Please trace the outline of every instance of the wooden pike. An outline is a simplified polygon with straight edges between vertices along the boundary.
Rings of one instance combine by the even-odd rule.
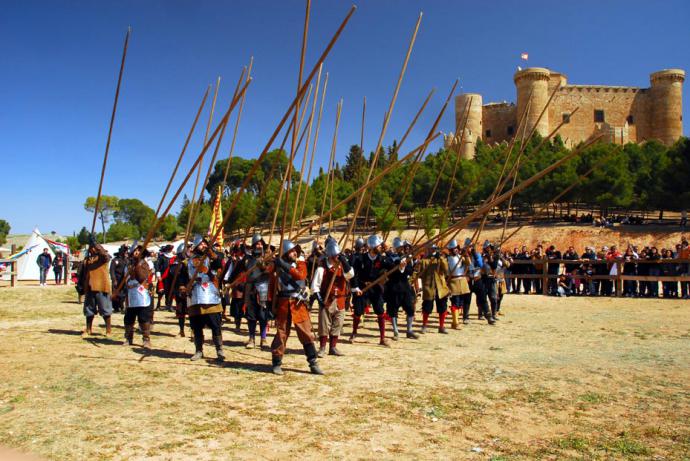
[[[124,69],[128,47],[128,44],[131,33],[131,27],[129,27],[126,34],[118,77],[113,107],[109,127],[106,145],[99,183],[91,229],[91,234],[94,234],[102,193],[102,189],[105,173],[108,157],[112,134],[115,118]]]
[[[305,80],[297,97],[295,97],[275,129],[258,158],[246,176],[233,201],[230,205],[221,227],[222,229],[238,204],[241,197],[256,171],[259,167],[261,162],[266,155],[270,147],[287,120],[297,102],[306,90],[308,85],[313,78],[318,68],[328,55],[342,33],[342,32],[356,10],[356,6],[353,5],[323,52],[312,70]],[[216,236],[214,236],[211,243],[215,241]]]
[[[178,170],[196,126],[197,123],[204,106],[210,90],[210,85],[209,85],[203,97],[191,127],[185,141],[181,152],[176,163],[170,178],[166,186],[165,190],[156,210],[155,215],[157,219],[165,199]]]
[[[225,170],[223,180],[223,186],[225,187],[231,163],[232,163],[234,149],[237,135],[240,122],[246,97],[246,92],[242,97],[238,111],[238,115],[235,124],[232,139]],[[251,73],[253,65],[253,56],[251,56],[247,72],[247,79],[251,78]]]
[[[396,86],[386,114],[382,129],[375,149],[375,156],[367,176],[365,183],[369,182],[372,176],[387,129],[390,119],[402,82],[411,54],[419,28],[423,14],[420,13],[413,32],[402,68],[400,72]],[[353,215],[352,220],[348,229],[343,235],[338,243],[342,246],[345,240],[352,232],[364,199],[364,194],[358,200]]]
[[[189,205],[188,216],[188,221],[185,230],[185,245],[189,238],[195,216],[197,194],[204,158],[203,154],[198,165],[195,183],[191,200]],[[203,143],[206,144],[212,124],[221,78],[222,77],[218,76],[214,92],[214,96],[212,100],[212,103]],[[203,197],[203,187],[199,195]],[[225,131],[225,125],[222,130]]]
[[[315,134],[311,150],[309,166],[306,182],[304,199],[302,203],[298,220],[301,224],[303,217],[308,195],[314,158],[319,135],[324,105],[329,74],[327,72],[325,76],[324,86],[323,86],[320,105]]]
[[[302,185],[304,178],[304,173],[309,147],[313,123],[313,119],[314,119],[320,84],[322,67],[321,65],[317,76],[317,80],[314,92],[314,98],[312,104],[311,112],[308,121],[307,135],[305,143],[303,157],[300,172],[298,188],[295,200],[295,204],[292,215],[290,229],[294,228],[301,197]]]

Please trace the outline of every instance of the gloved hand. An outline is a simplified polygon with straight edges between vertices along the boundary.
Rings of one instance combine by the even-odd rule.
[[[338,255],[338,259],[342,266],[343,270],[343,272],[348,273],[351,269],[351,267],[348,260],[347,260],[346,256],[341,253],[341,254]]]
[[[282,258],[278,256],[275,260],[275,264],[286,272],[288,272],[292,268],[291,264],[286,261]]]

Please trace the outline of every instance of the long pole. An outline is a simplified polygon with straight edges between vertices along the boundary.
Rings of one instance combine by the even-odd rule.
[[[300,211],[299,220],[300,224],[304,215],[304,211],[308,197],[314,157],[319,136],[322,117],[329,75],[327,71],[325,75],[324,87],[323,85],[319,113],[313,143],[311,150],[309,166],[306,183],[304,199]]]
[[[91,229],[91,234],[95,233],[94,232],[102,194],[102,189],[109,151],[119,96],[126,58],[128,48],[128,44],[131,33],[131,27],[129,27],[126,34],[118,77],[114,101],[109,127],[104,157],[101,172],[95,206]]]
[[[242,97],[238,111],[238,114],[235,125],[232,139],[225,170],[223,180],[223,186],[224,188],[227,182],[227,178],[232,161],[235,144],[238,130],[241,118],[246,97],[246,92]],[[251,56],[248,68],[247,75],[247,80],[251,78],[251,73],[253,65],[253,56]]]
[[[322,65],[320,66],[317,78],[316,86],[314,90],[314,96],[310,116],[308,120],[307,135],[305,143],[303,157],[300,172],[298,188],[295,200],[295,204],[292,215],[290,229],[294,228],[301,197],[302,184],[304,180],[304,172],[306,164],[307,154],[308,156],[311,135],[315,113],[321,78]]]
[[[156,210],[155,216],[158,217],[162,206],[180,165],[185,153],[197,123],[206,101],[211,86],[209,85],[203,97],[200,105],[186,139],[170,178]]]
[[[365,183],[371,179],[388,126],[402,82],[411,55],[422,18],[423,13],[420,13],[414,29],[414,31],[409,43],[408,48],[402,68],[400,72],[396,86],[385,117],[384,121],[375,150],[374,158],[369,170]],[[365,195],[362,195],[358,200],[355,207],[351,223],[347,231],[344,233],[339,242],[341,246],[345,240],[352,232],[364,199]]]

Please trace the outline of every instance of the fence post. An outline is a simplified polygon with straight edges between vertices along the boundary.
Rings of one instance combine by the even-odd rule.
[[[549,280],[548,275],[548,262],[547,264],[548,259],[544,259],[543,261],[542,278],[542,294],[544,295],[548,295],[548,284]]]
[[[623,295],[622,284],[622,269],[623,269],[621,261],[616,261],[615,263],[617,268],[616,281],[615,279],[616,287],[616,293],[617,297],[622,297]]]
[[[11,277],[10,282],[11,282],[10,286],[15,288],[17,279],[17,274],[18,268],[17,261],[16,259],[11,262],[10,267],[11,272],[12,270]]]

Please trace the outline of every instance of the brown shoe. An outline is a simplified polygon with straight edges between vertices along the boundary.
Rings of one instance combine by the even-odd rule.
[[[390,344],[390,342],[386,339],[385,338],[380,340],[379,345],[386,347],[391,347]]]

